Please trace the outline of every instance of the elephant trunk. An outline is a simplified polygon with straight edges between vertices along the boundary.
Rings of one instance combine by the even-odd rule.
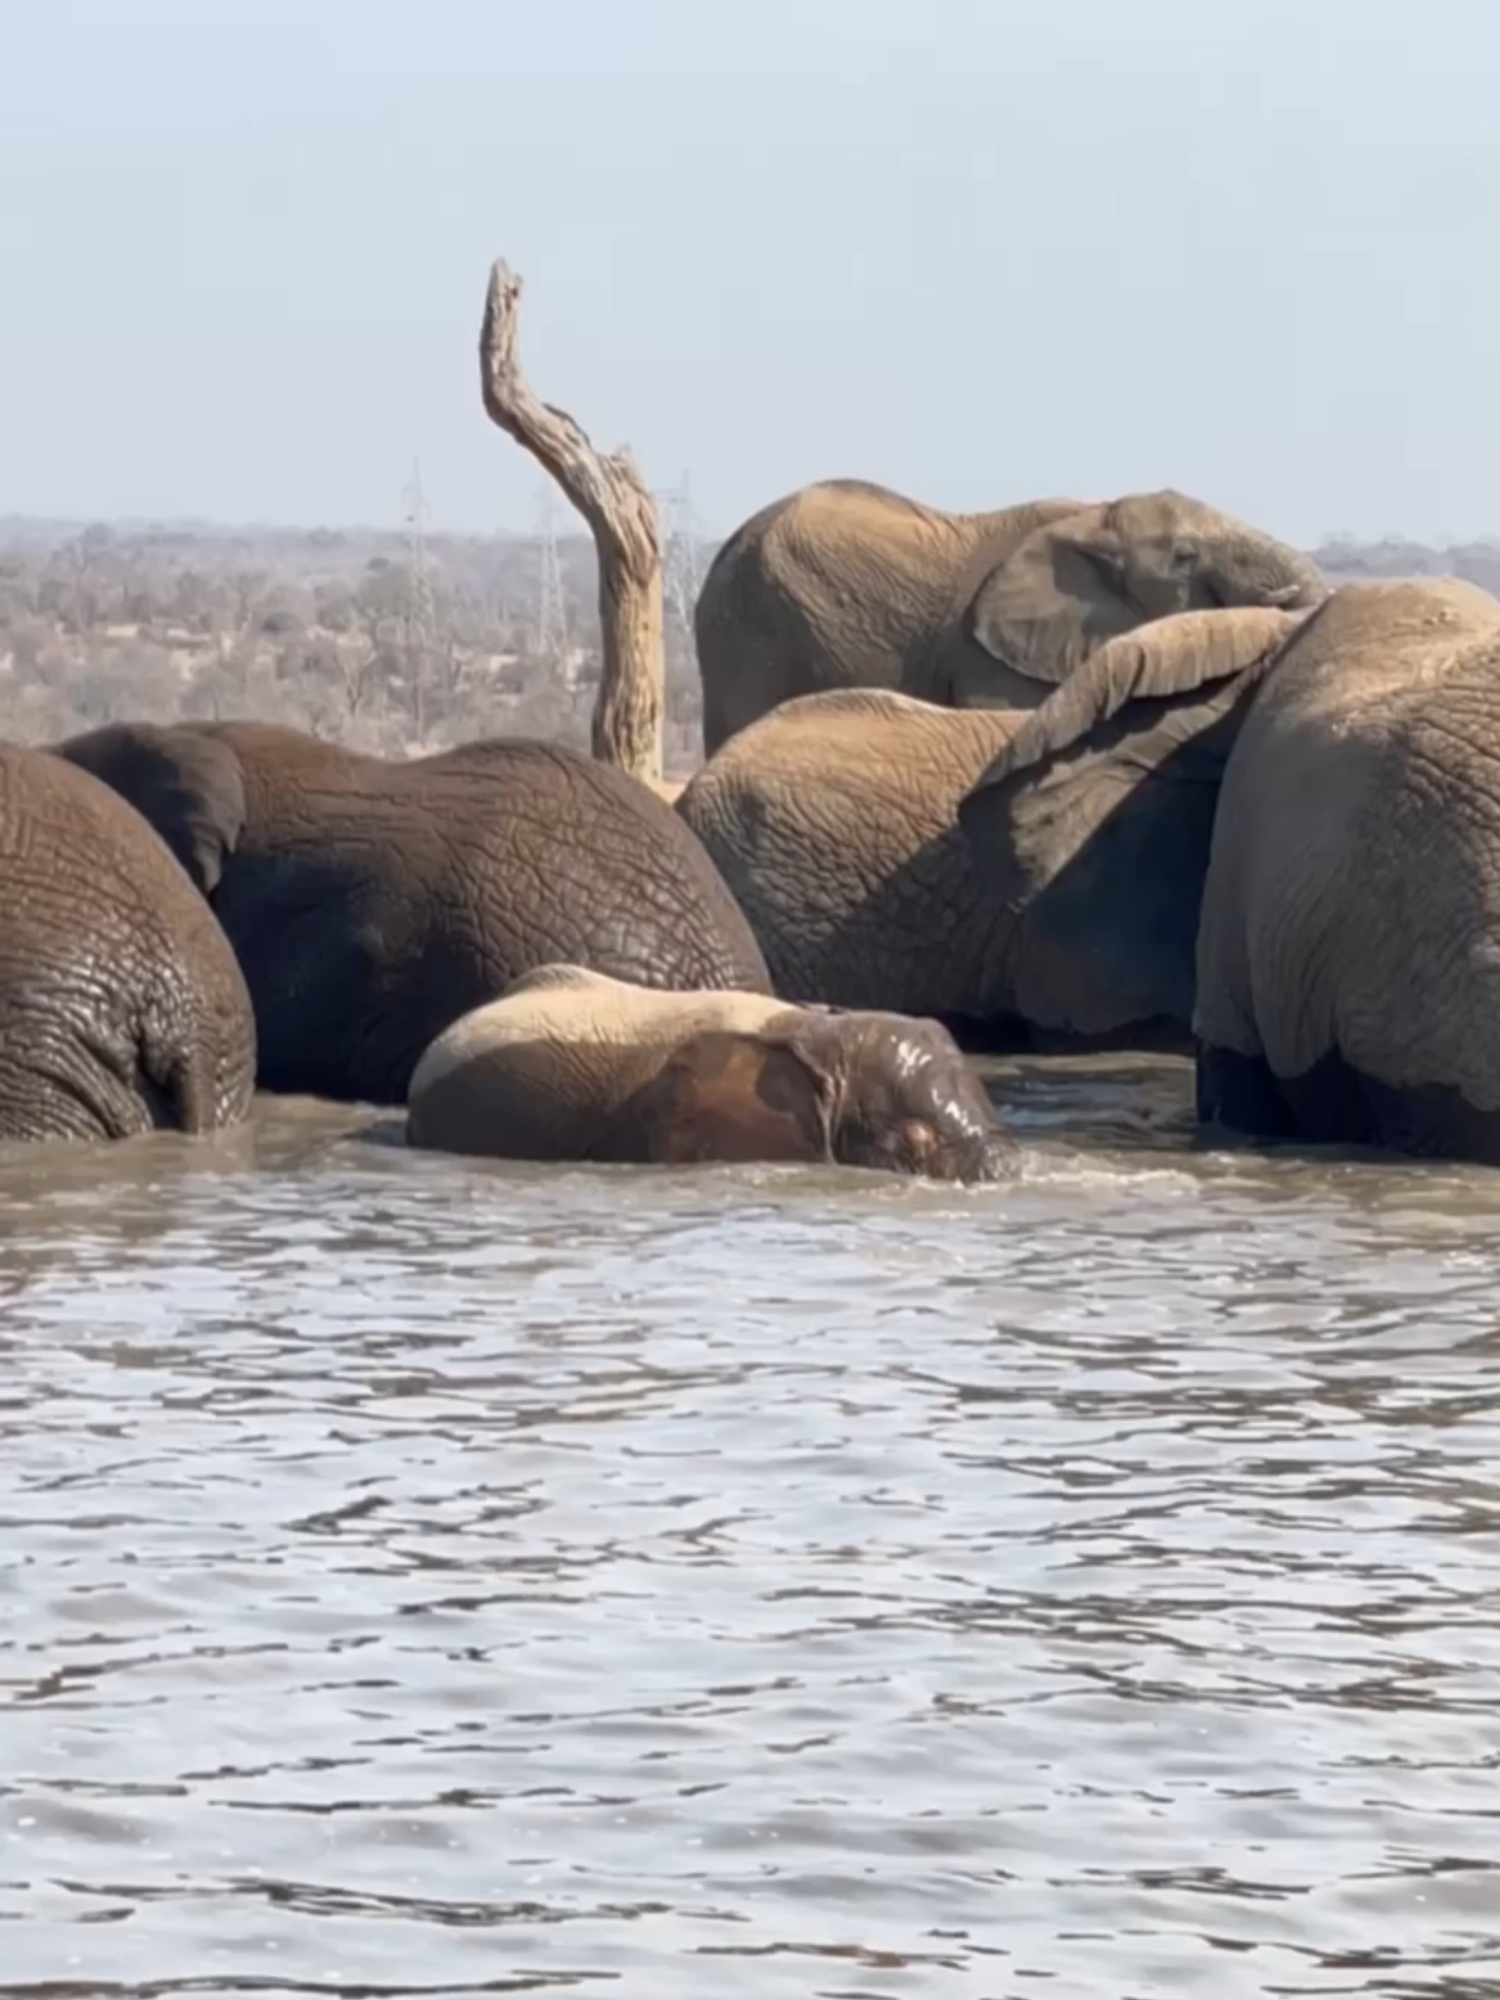
[[[952,1151],[951,1168],[942,1178],[964,1184],[978,1185],[1006,1181],[1016,1177],[1019,1161],[1019,1143],[1008,1131],[997,1129],[974,1137]]]
[[[1290,611],[1307,611],[1324,602],[1332,587],[1311,559],[1276,543],[1248,535],[1230,543],[1206,569],[1207,596],[1218,601],[1206,607],[1228,609],[1245,605]],[[1190,603],[1179,608],[1194,608]]]

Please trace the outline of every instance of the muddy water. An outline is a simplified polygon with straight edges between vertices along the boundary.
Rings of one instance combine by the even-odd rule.
[[[1181,1066],[1107,1063],[1000,1070],[996,1086],[1034,1146],[1020,1187],[965,1195],[833,1175],[544,1173],[420,1158],[351,1131],[347,1114],[285,1105],[211,1146],[156,1141],[105,1156],[30,1152],[0,1162],[0,1991],[34,1995],[610,1993],[652,2000],[1183,1996],[1500,1993],[1500,1177],[1337,1160],[1194,1153]]]

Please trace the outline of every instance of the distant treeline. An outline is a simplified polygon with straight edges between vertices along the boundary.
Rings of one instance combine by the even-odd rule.
[[[556,594],[544,588],[543,544],[531,537],[426,535],[419,551],[400,531],[231,529],[210,525],[91,524],[0,517],[0,736],[39,742],[127,715],[153,718],[244,716],[281,721],[389,754],[410,753],[493,732],[538,734],[586,745],[598,674],[594,550],[586,535],[558,538]],[[667,592],[667,768],[680,775],[699,761],[700,696],[690,634],[691,596],[717,545],[675,551]],[[1437,548],[1394,538],[1368,544],[1340,538],[1311,551],[1330,578],[1452,573],[1500,594],[1500,543],[1480,542]]]
[[[1309,553],[1330,579],[1426,576],[1452,576],[1462,578],[1500,597],[1500,541],[1485,540],[1438,546],[1423,544],[1392,536],[1372,543],[1340,537],[1327,539]]]

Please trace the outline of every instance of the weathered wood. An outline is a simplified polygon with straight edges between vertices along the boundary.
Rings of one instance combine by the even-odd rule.
[[[480,340],[482,394],[487,415],[544,467],[589,526],[598,554],[602,671],[592,727],[593,755],[650,782],[661,779],[664,681],[661,531],[656,503],[627,448],[602,455],[570,414],[537,398],[522,376],[517,351],[518,308],[523,281],[501,260],[492,266]]]

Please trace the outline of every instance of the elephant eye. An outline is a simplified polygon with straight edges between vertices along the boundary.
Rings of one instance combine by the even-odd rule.
[[[1170,558],[1173,569],[1179,573],[1190,572],[1197,566],[1197,551],[1193,544],[1181,541],[1173,546]]]

